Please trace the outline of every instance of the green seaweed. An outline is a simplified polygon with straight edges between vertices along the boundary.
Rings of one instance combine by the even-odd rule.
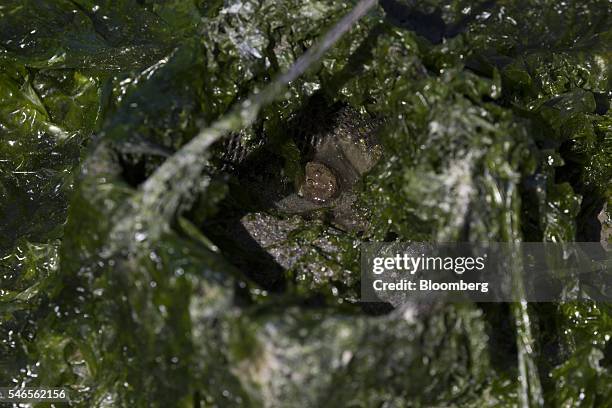
[[[274,102],[242,111],[254,118],[240,134],[248,142],[270,141],[267,147],[285,161],[283,170],[292,179],[300,178],[299,152],[287,134],[287,123],[319,101],[345,103],[382,122],[378,135],[384,158],[359,182],[356,210],[369,218],[369,227],[360,235],[328,225],[324,213],[314,222],[299,221],[284,245],[305,248],[299,261],[283,274],[284,287],[275,291],[238,268],[201,225],[223,215],[228,199],[247,207],[250,197],[235,196],[231,178],[217,177],[214,161],[198,158],[202,171],[175,178],[183,195],[164,195],[175,186],[157,186],[159,201],[143,204],[143,187],[166,160],[240,104],[284,72],[355,4],[337,1],[112,1],[55,0],[46,2],[5,1],[0,8],[0,386],[68,386],[74,406],[401,406],[606,406],[612,401],[611,360],[612,312],[608,304],[588,301],[545,305],[436,305],[418,315],[409,307],[389,308],[359,303],[358,244],[361,240],[518,241],[577,241],[595,239],[585,226],[606,206],[612,209],[612,25],[609,1],[397,1],[403,8],[442,18],[445,40],[437,42],[417,25],[407,27],[377,6],[315,64],[288,85]],[[166,219],[150,209],[164,205],[172,210]]]

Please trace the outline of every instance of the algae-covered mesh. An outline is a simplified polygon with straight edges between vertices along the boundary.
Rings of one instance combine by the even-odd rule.
[[[612,5],[608,0],[564,1],[259,0],[167,1],[3,0],[0,9],[0,389],[65,388],[70,394],[68,407],[608,407],[612,400],[612,307],[569,278],[558,291],[580,301],[548,303],[362,302],[359,245],[370,242],[600,242],[603,251],[611,246],[612,168]],[[612,293],[609,273],[602,273],[593,280],[600,293]]]

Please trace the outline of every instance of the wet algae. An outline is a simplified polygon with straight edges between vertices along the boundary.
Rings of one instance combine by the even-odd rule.
[[[301,77],[289,84],[280,98],[262,107],[251,125],[212,145],[199,174],[176,179],[187,193],[172,202],[170,218],[150,223],[154,216],[133,203],[162,164],[227,111],[286,70],[355,4],[350,2],[320,1],[55,0],[46,2],[6,0],[0,9],[0,386],[68,386],[75,406],[269,406],[406,406],[557,406],[604,407],[612,401],[612,310],[609,304],[588,301],[553,304],[439,305],[425,309],[359,303],[359,242],[366,240],[513,241],[600,241],[602,209],[612,207],[612,10],[609,1],[382,1]],[[291,212],[273,203],[298,191],[309,160],[306,141],[341,107],[350,107],[365,133],[376,127],[376,147],[383,157],[352,184],[350,205],[339,212],[328,203]],[[280,186],[263,197],[257,185]]]

